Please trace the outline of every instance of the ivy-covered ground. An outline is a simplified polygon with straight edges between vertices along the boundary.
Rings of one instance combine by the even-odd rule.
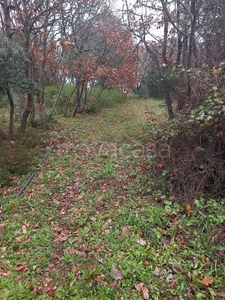
[[[48,148],[55,143],[55,148],[42,165],[36,168],[36,175],[31,183],[20,197],[16,196],[21,186],[25,183],[27,176],[13,178],[14,187],[2,187],[1,210],[6,210],[0,220],[0,299],[33,299],[97,300],[179,299],[225,299],[225,294],[225,246],[220,234],[225,220],[225,200],[199,198],[194,200],[195,205],[191,207],[175,198],[164,195],[162,190],[153,190],[154,180],[151,174],[151,169],[154,165],[155,144],[151,139],[148,122],[154,119],[154,123],[163,119],[163,108],[158,108],[158,103],[152,100],[132,100],[100,113],[60,119],[51,134],[51,138],[48,143]]]

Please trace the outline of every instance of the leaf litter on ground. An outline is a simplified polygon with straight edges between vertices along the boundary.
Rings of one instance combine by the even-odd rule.
[[[82,125],[75,131],[67,130],[75,120],[64,119],[63,124],[67,133],[63,139],[57,138],[57,146],[52,154],[43,165],[31,185],[20,199],[16,199],[12,192],[7,196],[13,205],[1,221],[0,226],[1,239],[0,244],[0,298],[11,299],[17,297],[31,299],[38,299],[45,295],[53,299],[180,299],[185,293],[187,300],[197,296],[210,297],[213,289],[215,295],[223,295],[224,277],[224,264],[223,245],[214,245],[198,225],[198,213],[191,210],[164,197],[165,201],[158,203],[161,191],[155,193],[151,192],[152,179],[150,169],[152,158],[146,157],[147,149],[140,139],[146,134],[146,141],[150,138],[145,119],[135,121],[132,110],[127,109],[133,102],[128,102],[110,111],[104,111],[96,117],[83,116]],[[222,204],[219,208],[221,217],[224,211]],[[137,104],[145,106],[146,102],[140,100]],[[141,145],[143,150],[140,154],[136,150]],[[123,127],[123,119],[127,121]]]

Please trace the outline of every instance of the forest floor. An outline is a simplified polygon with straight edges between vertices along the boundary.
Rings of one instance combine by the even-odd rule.
[[[54,148],[41,166],[36,169],[36,176],[21,196],[17,198],[17,193],[27,177],[22,177],[16,188],[6,189],[3,194],[3,207],[6,211],[0,220],[0,299],[33,299],[97,300],[181,299],[225,299],[225,249],[223,241],[217,240],[217,229],[225,220],[224,201],[208,200],[207,205],[203,199],[196,199],[195,209],[187,209],[186,204],[175,202],[158,191],[153,190],[154,179],[151,174],[154,158],[155,145],[151,141],[148,122],[152,119],[160,121],[164,119],[163,108],[157,108],[158,103],[152,100],[131,100],[97,114],[77,116],[73,118],[63,118],[59,120],[51,134],[49,145],[56,144]]]

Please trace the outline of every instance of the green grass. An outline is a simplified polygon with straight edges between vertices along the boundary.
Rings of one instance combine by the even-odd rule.
[[[174,203],[159,191],[151,191],[154,180],[151,175],[150,168],[154,161],[153,157],[146,156],[146,149],[149,144],[149,118],[145,108],[152,111],[152,115],[158,115],[157,121],[164,120],[164,113],[155,100],[129,100],[109,110],[104,110],[96,115],[85,115],[76,119],[60,118],[61,131],[52,132],[52,137],[57,146],[40,168],[32,182],[19,199],[15,195],[15,191],[5,188],[1,202],[7,213],[0,219],[0,299],[27,299],[88,300],[125,299],[129,300],[154,299],[219,299],[224,291],[224,245],[221,236],[225,217],[224,200],[217,201],[213,199],[206,201],[203,197],[195,200],[195,205],[190,212],[183,203]],[[26,177],[21,179],[20,184],[24,183]]]

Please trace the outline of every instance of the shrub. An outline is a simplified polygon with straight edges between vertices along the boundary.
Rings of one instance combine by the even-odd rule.
[[[156,154],[156,164],[154,171],[158,179],[158,187],[165,190],[166,194],[178,195],[179,199],[184,199],[188,202],[192,201],[196,196],[202,193],[211,197],[223,197],[225,190],[225,122],[223,109],[225,104],[223,97],[219,97],[216,90],[212,90],[203,104],[193,111],[189,116],[181,115],[175,119],[160,126],[160,128],[152,130],[152,133],[158,141],[158,150]],[[167,144],[167,155],[162,155],[162,150]],[[166,178],[164,174],[167,174]]]
[[[43,148],[44,151],[46,147],[46,141],[48,136],[45,131],[45,133],[37,132],[37,129],[29,128],[27,132],[24,136],[19,135],[15,136],[13,140],[6,136],[1,139],[0,148],[1,155],[0,156],[0,185],[10,184],[10,176],[16,176],[25,174],[29,172],[31,168],[36,166]]]
[[[124,93],[120,91],[116,90],[111,90],[107,89],[103,90],[99,87],[94,87],[90,92],[88,96],[88,98],[86,112],[96,112],[103,108],[109,108],[114,106],[118,103],[122,101],[125,97]]]
[[[44,91],[45,97],[45,102],[47,105],[52,104],[53,99],[56,94],[57,96],[58,89],[56,85],[49,85],[51,86],[46,86]]]

